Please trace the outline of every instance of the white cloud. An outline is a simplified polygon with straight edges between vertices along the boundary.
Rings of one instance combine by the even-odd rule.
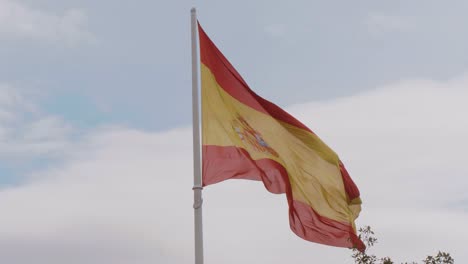
[[[12,88],[11,86],[4,84],[0,84],[0,121],[4,121],[13,119],[17,114],[16,108],[21,108],[26,111],[33,111],[33,106],[25,100],[24,96],[23,96]]]
[[[422,205],[430,201],[435,205],[441,206],[451,201],[456,194],[460,195],[464,193],[462,182],[467,170],[463,165],[468,161],[463,153],[468,146],[468,142],[465,137],[468,133],[468,120],[465,115],[467,108],[465,101],[468,96],[468,75],[444,83],[422,80],[407,81],[385,87],[378,90],[349,98],[345,98],[326,103],[316,103],[297,106],[293,108],[299,118],[310,124],[329,142],[334,142],[335,148],[349,164],[357,179],[361,181],[361,175],[373,174],[360,183],[370,187],[385,183],[389,187],[380,191],[382,196],[374,206],[381,206],[381,200],[390,205],[397,203],[400,206],[417,204]],[[340,123],[331,126],[322,118],[324,115]],[[404,198],[394,194],[396,190],[407,193]],[[439,184],[442,179],[450,184]],[[414,191],[422,187],[427,191]],[[312,114],[306,109],[315,109]],[[392,197],[392,199],[382,199],[385,197]],[[394,186],[401,183],[405,185]],[[426,169],[429,164],[431,169]]]
[[[375,34],[378,34],[386,32],[406,32],[411,31],[415,29],[415,24],[413,20],[409,18],[400,16],[387,15],[375,13],[373,13],[366,18],[365,22],[371,32]]]
[[[0,191],[0,209],[2,216],[0,223],[0,262],[21,264],[34,262],[38,264],[87,263],[186,263],[192,261],[193,245],[191,137],[190,129],[178,129],[162,133],[152,133],[122,128],[109,127],[92,133],[74,148],[73,152],[61,166],[33,174],[24,184]],[[468,258],[465,246],[468,242],[468,231],[465,227],[468,214],[461,209],[446,206],[455,201],[466,201],[467,172],[466,158],[468,122],[464,115],[468,110],[464,100],[468,95],[468,78],[462,77],[442,83],[421,80],[401,82],[356,96],[325,102],[292,106],[290,110],[320,135],[341,155],[361,190],[364,202],[363,211],[358,223],[373,226],[380,240],[375,250],[378,254],[395,256],[397,260],[419,260],[439,249],[450,251],[458,262]],[[351,263],[349,250],[324,246],[303,241],[295,236],[288,228],[287,206],[284,195],[270,195],[259,182],[229,181],[205,189],[204,195],[205,251],[207,263]]]
[[[0,0],[0,37],[5,38],[16,38],[35,39],[56,42],[64,42],[68,44],[75,44],[79,42],[90,42],[94,41],[94,37],[86,28],[87,18],[86,14],[83,10],[74,8],[66,10],[60,15],[50,13],[46,11],[33,8],[16,0]]]
[[[16,159],[23,159],[27,157],[47,157],[50,155],[57,155],[63,152],[70,144],[69,136],[72,134],[72,126],[60,118],[60,117],[42,113],[38,107],[17,90],[8,85],[0,84],[0,158],[7,162]]]

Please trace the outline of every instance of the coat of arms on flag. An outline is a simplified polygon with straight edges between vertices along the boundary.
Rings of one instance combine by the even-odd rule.
[[[260,132],[254,129],[242,116],[238,115],[237,118],[232,121],[232,126],[234,130],[237,134],[243,143],[244,143],[251,147],[255,150],[261,152],[268,153],[278,158],[278,153],[264,140]]]

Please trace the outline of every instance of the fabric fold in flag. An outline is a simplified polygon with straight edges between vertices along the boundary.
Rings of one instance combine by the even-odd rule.
[[[278,106],[264,99],[251,90],[245,81],[209,38],[199,24],[199,28],[202,114],[202,177],[204,186],[230,179],[244,179],[262,181],[267,190],[276,194],[286,194],[289,207],[290,227],[295,234],[306,240],[327,245],[365,250],[365,246],[356,234],[355,221],[361,209],[360,192],[337,155],[314,133],[306,126]]]

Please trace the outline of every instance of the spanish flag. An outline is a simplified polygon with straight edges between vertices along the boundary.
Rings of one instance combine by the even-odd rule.
[[[366,247],[356,234],[354,222],[358,216],[361,208],[360,193],[336,153],[323,142],[309,128],[277,106],[254,93],[239,74],[208,37],[202,28],[198,24],[201,66],[202,102],[202,175],[203,187],[229,179],[245,179],[262,181],[267,190],[276,194],[285,193],[288,200],[290,227],[294,233],[305,240],[338,247],[356,248],[362,251]]]

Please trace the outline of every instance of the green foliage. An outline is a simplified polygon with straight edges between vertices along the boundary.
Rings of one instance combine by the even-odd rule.
[[[356,249],[353,249],[352,257],[356,264],[395,264],[390,257],[386,257],[380,258],[373,254],[369,254],[368,250],[376,244],[378,240],[375,235],[370,226],[366,226],[359,229],[359,237],[364,243],[367,247],[366,252],[361,252]],[[422,264],[454,264],[454,260],[449,253],[439,251],[437,255],[433,256],[427,256],[426,259],[422,260]],[[404,264],[419,264],[416,262],[405,262]]]
[[[452,264],[454,263],[454,259],[451,257],[449,253],[439,251],[437,255],[435,256],[426,256],[428,257],[424,260],[423,261],[424,264]]]

